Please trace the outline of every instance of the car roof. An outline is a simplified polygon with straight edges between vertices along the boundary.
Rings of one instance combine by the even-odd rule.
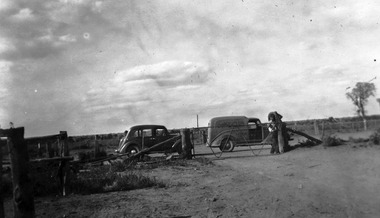
[[[143,129],[158,128],[165,128],[165,129],[167,128],[163,125],[148,124],[146,125],[136,125],[131,127],[130,130],[137,129]]]

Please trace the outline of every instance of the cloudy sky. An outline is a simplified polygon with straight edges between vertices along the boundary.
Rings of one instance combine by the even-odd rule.
[[[354,116],[355,108],[344,94],[358,82],[372,81],[379,90],[380,82],[379,74],[380,66],[380,2],[375,0],[356,1],[352,0],[231,0],[227,1],[211,0],[164,0],[160,1],[136,0],[104,0],[94,1],[88,0],[32,1],[0,0],[0,123],[3,128],[9,128],[9,121],[26,128],[26,136],[57,134],[61,130],[67,130],[69,135],[121,132],[132,125],[152,123],[163,124],[170,128],[195,127],[198,113],[200,126],[206,126],[211,117],[226,115],[243,115],[257,117],[266,121],[267,112],[276,110],[282,114],[285,120]],[[368,114],[379,114],[379,105],[376,101],[377,96],[370,98],[367,108]]]

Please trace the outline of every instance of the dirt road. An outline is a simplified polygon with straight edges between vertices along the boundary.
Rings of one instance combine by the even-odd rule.
[[[196,147],[196,152],[203,155],[191,160],[187,166],[172,166],[150,170],[145,173],[164,181],[169,186],[165,188],[155,188],[122,192],[118,192],[80,196],[72,195],[65,198],[42,198],[36,199],[36,212],[38,217],[215,217],[380,217],[380,146],[368,146],[364,143],[348,144],[342,146],[325,148],[321,145],[309,148],[298,148],[282,155],[269,155],[269,148],[253,150],[246,148],[241,148],[229,153],[223,153],[222,158],[216,158],[207,147],[200,146]]]

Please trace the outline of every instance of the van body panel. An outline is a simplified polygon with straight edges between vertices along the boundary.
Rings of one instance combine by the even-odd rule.
[[[220,147],[222,139],[227,139],[233,141],[236,146],[245,146],[258,145],[269,135],[269,131],[267,127],[261,123],[260,119],[252,117],[253,118],[249,118],[245,116],[223,116],[221,117],[215,117],[211,119],[208,125],[208,131],[207,146],[216,147]]]

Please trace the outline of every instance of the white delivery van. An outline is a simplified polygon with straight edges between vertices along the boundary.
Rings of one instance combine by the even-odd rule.
[[[260,119],[256,118],[248,118],[245,116],[223,116],[213,118],[209,121],[208,128],[208,134],[206,146],[214,147],[218,147],[222,151],[231,151],[237,146],[243,146],[262,145],[263,140],[269,135],[269,131],[267,127],[261,123]]]

